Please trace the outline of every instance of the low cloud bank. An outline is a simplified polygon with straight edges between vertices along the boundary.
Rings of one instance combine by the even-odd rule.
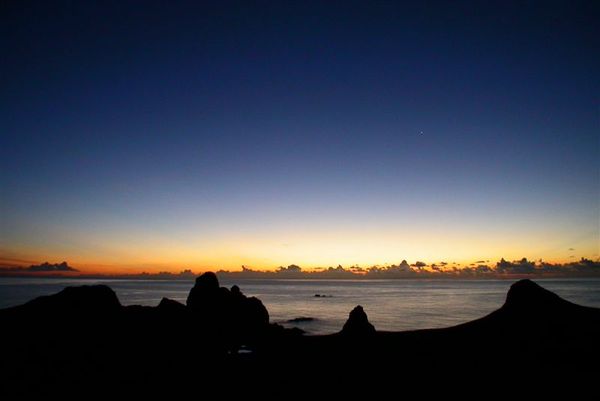
[[[57,263],[53,264],[46,262],[39,264],[35,265],[31,265],[28,267],[5,267],[0,270],[11,272],[67,272],[76,272],[80,271],[70,266],[64,261],[61,263]]]
[[[233,271],[221,270],[217,273],[223,277],[272,278],[449,278],[490,277],[535,276],[559,277],[564,276],[600,276],[600,261],[594,261],[584,258],[578,261],[562,264],[553,264],[542,261],[530,261],[526,258],[514,261],[508,261],[503,258],[494,265],[485,264],[486,261],[480,260],[467,266],[460,266],[456,263],[438,262],[429,265],[420,261],[410,264],[405,260],[398,264],[363,268],[359,266],[353,266],[346,268],[342,266],[304,270],[299,265],[282,266],[274,271],[268,271],[254,270],[244,266],[241,271]]]
[[[268,279],[272,278],[285,279],[291,278],[308,279],[380,279],[423,278],[428,279],[443,278],[503,278],[526,277],[600,277],[600,260],[594,261],[583,257],[578,261],[560,264],[547,263],[541,260],[533,261],[523,258],[519,260],[508,261],[503,258],[494,264],[481,260],[462,266],[455,262],[448,262],[442,261],[428,264],[421,261],[416,261],[412,264],[404,260],[398,264],[366,267],[355,265],[348,267],[341,266],[304,270],[298,265],[293,264],[286,267],[282,266],[273,271],[258,270],[243,266],[241,271],[218,270],[217,274],[223,278],[247,278]],[[79,273],[79,270],[69,266],[67,262],[53,264],[46,262],[41,264],[24,267],[16,267],[12,266],[0,267],[0,275],[9,276],[26,276],[38,274],[47,275],[69,273]],[[120,275],[88,274],[78,274],[77,277],[166,279],[193,279],[198,274],[188,268],[177,273],[166,271],[155,273],[146,273]]]

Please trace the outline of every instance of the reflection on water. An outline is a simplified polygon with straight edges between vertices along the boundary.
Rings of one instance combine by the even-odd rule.
[[[481,317],[501,306],[512,281],[502,280],[293,280],[261,280],[241,279],[234,282],[222,279],[221,284],[228,287],[237,283],[245,294],[261,299],[269,311],[272,322],[282,323],[297,317],[311,317],[315,320],[292,324],[312,334],[332,333],[340,330],[351,309],[359,304],[365,308],[370,320],[378,330],[402,330],[443,327],[461,323]],[[13,278],[0,278],[0,307],[18,305],[38,296],[51,294],[59,291],[66,286],[103,283],[108,285],[115,290],[122,304],[157,305],[162,296],[184,302],[194,282],[177,280],[111,280],[77,279]],[[600,307],[600,279],[536,279],[542,286],[573,302],[584,305]]]

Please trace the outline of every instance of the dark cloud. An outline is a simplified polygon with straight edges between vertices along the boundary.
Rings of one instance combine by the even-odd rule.
[[[282,273],[300,273],[302,269],[301,268],[300,266],[293,264],[291,266],[290,264],[287,268],[282,266],[278,268],[277,272]]]
[[[343,272],[346,270],[342,267],[344,266],[338,265],[336,268],[330,267],[326,270],[331,272],[333,271],[342,272]]]
[[[33,272],[77,272],[78,270],[70,266],[69,266],[67,262],[63,261],[62,263],[51,264],[47,262],[37,265],[32,265],[25,269],[25,270]]]
[[[564,264],[553,264],[544,262],[540,262],[537,270],[542,273],[565,274],[573,274],[577,275],[581,274],[586,275],[595,275],[600,274],[600,261],[595,261],[585,258],[581,258],[579,261],[571,262]]]
[[[534,273],[536,270],[535,266],[535,262],[531,262],[524,258],[518,261],[509,262],[502,258],[496,265],[496,271],[500,273],[517,273],[521,274],[526,273]]]
[[[411,277],[417,274],[411,267],[407,261],[403,260],[399,265],[393,265],[382,267],[377,266],[373,266],[367,269],[366,277],[396,278]]]
[[[478,273],[489,273],[494,272],[494,269],[487,265],[481,264],[475,268],[475,270]]]
[[[571,269],[580,273],[592,273],[596,274],[600,273],[600,261],[597,260],[595,261],[588,259],[582,257],[578,262],[573,262],[568,264],[567,267]]]
[[[321,270],[318,274],[325,278],[336,278],[353,277],[355,273],[361,274],[364,270],[359,266],[355,265],[348,268],[347,269],[340,265],[336,267],[331,266],[326,269]]]
[[[494,269],[487,265],[479,264],[481,265],[471,266],[460,269],[454,269],[455,273],[459,276],[468,276],[485,275],[489,275],[495,273]]]
[[[77,272],[80,271],[70,266],[65,262],[53,264],[46,262],[36,265],[31,265],[28,267],[11,266],[7,267],[4,267],[0,270],[7,272],[16,272],[20,273],[35,272]]]

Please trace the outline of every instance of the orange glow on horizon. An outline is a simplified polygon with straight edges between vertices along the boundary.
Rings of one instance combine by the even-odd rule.
[[[304,272],[318,271],[339,265],[339,264],[314,266],[298,263],[280,264],[269,266],[261,266],[245,263],[241,263],[231,267],[217,264],[213,265],[202,265],[167,263],[162,264],[151,264],[111,265],[91,263],[81,263],[75,260],[68,264],[79,271],[75,272],[64,271],[50,272],[36,272],[31,274],[36,276],[61,275],[67,276],[88,275],[136,275],[144,273],[153,274],[164,272],[177,274],[185,270],[190,270],[195,274],[200,274],[204,272],[223,270],[234,272],[242,272],[242,266],[255,271],[264,272],[274,272],[281,266],[285,267],[291,264],[299,265]],[[475,258],[469,261],[453,260],[448,262],[447,269],[454,267],[462,270],[472,264],[480,264],[495,267],[501,258],[486,258],[490,262],[475,263],[481,259]],[[367,268],[374,266],[382,267],[401,264],[402,259],[397,262],[383,264],[379,263],[367,264],[341,264],[346,269],[356,266]],[[543,259],[544,263],[557,264],[564,264],[580,260],[581,256],[576,259]],[[9,264],[13,266],[26,268],[32,264],[40,264],[47,261],[51,263],[59,262],[45,258],[30,264]],[[420,261],[427,264],[426,271],[432,271],[429,266],[433,263],[439,264],[441,260],[431,262],[423,259],[407,260],[410,265]],[[0,258],[0,265],[9,266],[6,259]],[[522,259],[522,257],[514,258],[503,257],[508,261],[514,261]],[[526,258],[530,261],[536,261]]]
[[[44,262],[57,263],[65,261],[85,274],[138,274],[142,272],[155,273],[166,271],[174,273],[189,269],[196,273],[221,270],[240,271],[243,264],[255,270],[272,271],[278,267],[296,264],[306,271],[340,265],[347,267],[358,265],[362,267],[398,265],[403,259],[413,263],[421,261],[427,264],[444,262],[466,266],[481,261],[492,267],[502,258],[508,261],[519,260],[524,257],[531,261],[542,259],[549,263],[566,263],[585,258],[597,261],[599,251],[595,235],[569,241],[551,231],[509,233],[490,229],[450,231],[434,227],[420,230],[378,229],[353,229],[301,231],[297,229],[266,232],[213,234],[206,239],[190,236],[175,242],[171,237],[156,235],[115,235],[105,238],[95,234],[88,238],[82,235],[86,242],[72,246],[63,245],[15,246],[0,249],[0,263],[4,266],[27,266]]]

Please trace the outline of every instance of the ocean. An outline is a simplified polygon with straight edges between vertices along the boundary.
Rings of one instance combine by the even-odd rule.
[[[483,316],[499,308],[504,302],[508,290],[513,281],[503,280],[276,280],[239,279],[234,281],[220,280],[222,287],[237,284],[246,295],[259,297],[268,309],[271,321],[289,327],[298,327],[310,334],[327,334],[339,331],[348,317],[348,313],[357,305],[363,306],[370,320],[378,330],[407,330],[446,327],[466,322]],[[83,279],[37,278],[0,278],[0,308],[18,305],[36,297],[55,293],[67,286],[91,284],[105,284],[114,289],[123,305],[135,304],[156,306],[164,296],[184,303],[193,284],[192,280]],[[537,283],[572,302],[587,306],[600,307],[600,278],[588,279],[535,279]],[[299,317],[313,318],[302,322],[288,322]]]

